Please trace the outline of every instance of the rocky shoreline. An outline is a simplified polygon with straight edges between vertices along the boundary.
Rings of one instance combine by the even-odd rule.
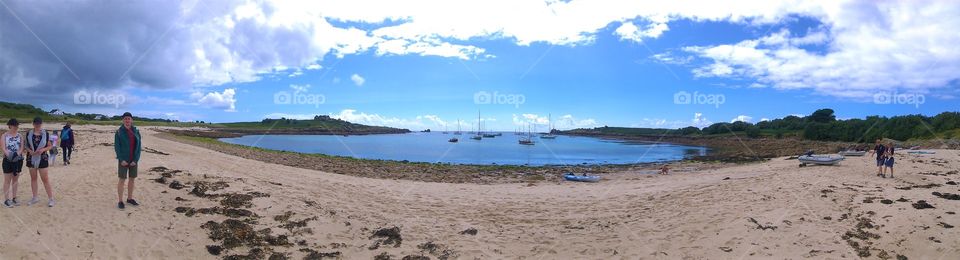
[[[794,138],[750,138],[743,136],[704,137],[682,136],[672,136],[668,135],[662,136],[620,135],[581,133],[562,133],[566,135],[592,137],[631,142],[654,143],[664,143],[706,147],[710,149],[707,155],[695,157],[691,160],[701,161],[742,162],[759,161],[771,158],[787,156],[794,156],[811,150],[818,154],[833,153],[847,149],[869,149],[869,144],[842,142],[831,142],[802,140]]]

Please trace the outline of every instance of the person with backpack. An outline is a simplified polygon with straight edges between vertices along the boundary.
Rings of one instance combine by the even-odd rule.
[[[70,160],[72,155],[73,147],[75,138],[72,129],[71,123],[66,123],[61,131],[60,138],[60,146],[63,150],[62,155],[63,153],[63,164],[66,165],[70,164]]]
[[[48,200],[48,207],[53,207],[55,202],[53,196],[52,186],[50,181],[48,172],[49,162],[49,156],[47,152],[54,147],[51,139],[49,133],[42,128],[42,120],[39,116],[33,119],[33,129],[26,133],[26,152],[27,150],[26,164],[29,170],[31,178],[32,198],[27,204],[28,206],[39,202],[38,195],[38,174],[43,184]]]

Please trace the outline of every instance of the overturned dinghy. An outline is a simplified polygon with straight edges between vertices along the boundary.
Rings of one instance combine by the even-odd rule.
[[[567,173],[564,175],[564,179],[568,181],[587,182],[599,182],[601,178],[600,176],[581,176],[571,173]]]
[[[804,167],[808,164],[825,165],[837,165],[840,161],[844,160],[844,156],[840,155],[802,155],[797,158],[801,162],[800,167]]]

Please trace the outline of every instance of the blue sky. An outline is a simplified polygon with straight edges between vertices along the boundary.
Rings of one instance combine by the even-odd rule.
[[[175,23],[128,21],[117,24],[147,24],[158,33],[137,39],[121,32],[118,37],[82,34],[59,35],[56,26],[37,29],[37,38],[27,34],[41,19],[0,19],[0,51],[19,51],[49,60],[48,64],[29,64],[25,55],[4,60],[3,87],[12,90],[31,88],[65,90],[63,97],[10,96],[1,99],[72,111],[117,114],[127,111],[146,116],[215,122],[257,121],[266,117],[305,118],[320,114],[366,124],[393,126],[414,129],[454,127],[460,118],[465,129],[472,128],[480,111],[487,129],[510,130],[531,123],[544,130],[548,113],[558,128],[618,126],[675,128],[738,120],[753,122],[795,114],[804,115],[820,108],[834,108],[839,118],[855,118],[870,115],[936,114],[945,111],[957,111],[958,73],[960,36],[935,32],[957,27],[957,19],[937,14],[956,14],[957,6],[916,6],[905,3],[848,2],[806,6],[782,2],[744,11],[743,7],[662,8],[661,12],[618,13],[618,3],[595,6],[607,19],[564,17],[564,8],[584,8],[582,1],[538,3],[503,18],[511,23],[439,14],[453,12],[436,5],[433,11],[421,11],[414,6],[399,6],[394,14],[348,6],[289,7],[284,3],[256,2],[223,7],[190,2],[180,3],[169,15]],[[132,50],[117,55],[124,65],[101,77],[83,66],[100,66],[84,61],[94,50],[58,45],[40,49],[34,43],[97,36],[107,45],[128,45]],[[58,12],[22,3],[13,5],[10,12]],[[554,11],[541,19],[558,19],[560,25],[525,22],[543,15],[538,10],[545,7]],[[122,97],[123,104],[96,104],[110,97]],[[31,71],[43,68],[61,70],[56,76]],[[77,102],[78,95],[93,98],[93,102]],[[910,19],[897,18],[903,12],[917,14]],[[219,34],[226,19],[227,32]]]

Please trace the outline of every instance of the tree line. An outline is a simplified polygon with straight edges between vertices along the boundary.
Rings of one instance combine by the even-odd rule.
[[[825,141],[870,142],[879,138],[888,138],[901,141],[912,139],[927,139],[936,137],[941,134],[949,135],[951,131],[960,128],[960,112],[944,112],[932,117],[921,115],[906,115],[889,117],[875,116],[869,116],[864,119],[856,119],[837,120],[833,109],[818,109],[810,115],[801,117],[791,115],[786,117],[767,121],[762,121],[755,124],[739,121],[731,123],[716,123],[702,129],[691,127],[678,129],[676,134],[685,135],[709,135],[724,134],[732,132],[745,132],[748,137],[758,137],[768,133],[780,137],[786,134],[795,134],[805,139]],[[951,136],[938,136],[945,139]]]

